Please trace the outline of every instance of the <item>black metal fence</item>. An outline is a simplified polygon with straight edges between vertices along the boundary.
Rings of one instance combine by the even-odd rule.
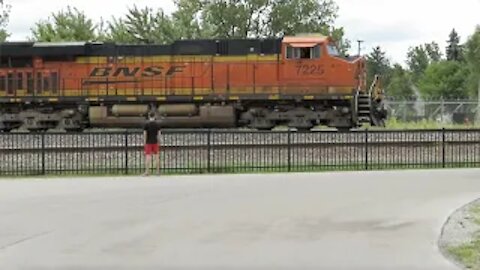
[[[348,133],[340,133],[327,131],[305,133],[301,132],[213,131],[215,130],[183,131],[163,131],[161,142],[161,171],[165,174],[208,173],[233,173],[240,172],[368,170],[420,168],[449,168],[480,167],[480,130],[429,130],[407,131],[359,131]],[[143,132],[123,132],[57,133],[0,133],[0,176],[51,175],[58,174],[77,175],[114,174],[139,174],[144,171]]]

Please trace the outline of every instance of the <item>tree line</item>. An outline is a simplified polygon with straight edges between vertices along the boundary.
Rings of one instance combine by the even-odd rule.
[[[379,47],[375,47],[367,56],[367,65],[370,82],[374,73],[382,74],[383,81],[386,94],[392,98],[401,99],[449,99],[467,99],[476,98],[480,89],[480,26],[477,26],[473,34],[463,43],[458,33],[453,28],[447,40],[447,46],[442,51],[436,42],[428,43],[410,47],[406,56],[406,68],[397,63],[392,64],[386,56],[386,52]]]
[[[82,11],[72,7],[52,13],[48,19],[37,22],[31,30],[31,40],[47,42],[70,41],[111,41],[134,44],[162,44],[181,39],[222,38],[265,38],[311,32],[333,36],[340,41],[343,50],[349,49],[349,42],[343,39],[344,33],[343,28],[334,27],[334,22],[337,17],[338,7],[333,0],[182,0],[173,0],[176,8],[172,14],[166,14],[162,8],[154,9],[150,7],[141,8],[134,5],[127,10],[126,14],[96,23]]]
[[[218,38],[265,38],[304,33],[318,33],[331,36],[336,39],[341,51],[345,54],[351,47],[350,41],[344,37],[344,28],[335,26],[335,21],[338,15],[338,5],[332,0],[174,0],[176,10],[168,15],[161,9],[155,9],[148,7],[140,8],[134,5],[122,16],[96,22],[82,11],[72,7],[52,13],[48,19],[39,21],[31,28],[30,40],[46,42],[73,41],[99,41],[138,44],[165,44],[181,39]],[[463,99],[476,97],[480,86],[480,26],[463,42],[454,28],[448,38],[448,46],[442,49],[434,42],[413,46],[408,51],[405,62],[406,68],[399,64],[390,62],[385,51],[380,47],[375,47],[367,56],[367,65],[370,83],[374,75],[380,73],[387,96],[399,99],[417,97],[432,99]],[[0,0],[0,41],[8,39],[9,35],[6,30],[11,6]]]

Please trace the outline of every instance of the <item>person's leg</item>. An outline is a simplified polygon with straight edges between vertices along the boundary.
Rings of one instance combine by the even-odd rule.
[[[160,174],[160,162],[159,153],[157,153],[156,156],[156,173],[157,175]]]
[[[144,146],[145,150],[145,171],[144,175],[149,175],[149,171],[151,160],[151,150],[149,145],[148,144]]]
[[[156,144],[153,146],[152,153],[154,155],[155,155],[156,174],[158,175],[160,171],[159,172],[160,166],[159,160],[160,162],[159,153],[159,146],[160,145]]]
[[[151,155],[146,155],[145,162],[145,175],[149,175],[149,172],[151,160]]]

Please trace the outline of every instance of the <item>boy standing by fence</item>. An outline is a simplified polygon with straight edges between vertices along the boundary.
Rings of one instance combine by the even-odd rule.
[[[144,141],[145,163],[146,171],[143,175],[148,177],[152,158],[152,154],[156,156],[156,173],[159,174],[160,172],[160,165],[159,146],[159,142],[161,133],[159,128],[155,121],[155,115],[150,113],[149,117],[149,121],[145,124],[144,129]]]

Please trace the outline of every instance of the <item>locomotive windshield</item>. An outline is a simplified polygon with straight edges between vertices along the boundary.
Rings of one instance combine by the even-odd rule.
[[[340,56],[340,54],[338,49],[335,44],[328,44],[327,46],[328,54],[332,56]]]

